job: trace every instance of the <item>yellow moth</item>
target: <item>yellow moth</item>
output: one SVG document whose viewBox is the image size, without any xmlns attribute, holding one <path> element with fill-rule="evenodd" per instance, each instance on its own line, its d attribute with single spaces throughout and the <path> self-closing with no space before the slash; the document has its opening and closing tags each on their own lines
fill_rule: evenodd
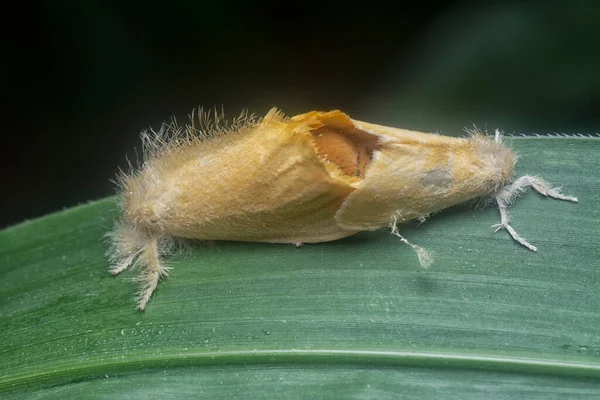
<svg viewBox="0 0 600 400">
<path fill-rule="evenodd" d="M 179 127 L 175 123 L 164 125 L 159 132 L 142 132 L 145 158 L 141 167 L 119 176 L 121 219 L 110 236 L 112 245 L 109 254 L 112 264 L 110 271 L 115 275 L 133 265 L 139 267 L 141 287 L 136 308 L 144 310 L 161 277 L 169 272 L 162 259 L 176 239 L 217 240 L 300 244 L 332 241 L 364 231 L 385 227 L 416 251 L 421 265 L 428 267 L 432 260 L 427 251 L 409 242 L 399 234 L 397 225 L 475 198 L 490 198 L 498 204 L 501 220 L 496 229 L 506 229 L 517 242 L 534 251 L 535 247 L 519 236 L 510 224 L 507 208 L 514 198 L 529 187 L 546 196 L 576 202 L 577 198 L 566 196 L 538 177 L 526 176 L 513 180 L 516 154 L 503 143 L 499 130 L 493 139 L 477 131 L 463 139 L 388 127 L 355 120 L 340 111 L 322 112 L 314 111 L 289 118 L 273 108 L 262 120 L 243 115 L 227 127 L 219 121 L 206 122 L 205 115 L 199 117 L 200 123 Z"/>
</svg>

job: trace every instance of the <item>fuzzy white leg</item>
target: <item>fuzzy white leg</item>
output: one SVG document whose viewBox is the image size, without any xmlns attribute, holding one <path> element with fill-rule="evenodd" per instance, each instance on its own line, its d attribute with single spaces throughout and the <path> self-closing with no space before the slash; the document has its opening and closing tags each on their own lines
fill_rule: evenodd
<svg viewBox="0 0 600 400">
<path fill-rule="evenodd" d="M 110 242 L 110 247 L 107 254 L 111 262 L 109 272 L 114 275 L 117 275 L 133 265 L 141 250 L 147 241 L 146 235 L 136 230 L 134 226 L 118 222 L 112 232 L 106 235 Z"/>
<path fill-rule="evenodd" d="M 133 263 L 138 254 L 139 253 L 135 253 L 125 258 L 121 261 L 110 267 L 109 272 L 115 276 L 122 272 L 131 266 Z"/>
<path fill-rule="evenodd" d="M 502 199 L 497 198 L 497 202 L 498 204 L 501 217 L 501 222 L 492 226 L 498 228 L 494 231 L 497 232 L 501 229 L 506 229 L 514 240 L 520 244 L 535 252 L 537 251 L 537 247 L 533 246 L 518 234 L 514 228 L 510 225 L 510 221 L 507 209 L 508 203 Z"/>
<path fill-rule="evenodd" d="M 522 176 L 510 184 L 502 188 L 494 195 L 499 208 L 501 219 L 501 223 L 491 226 L 496 228 L 495 233 L 501 229 L 506 229 L 515 241 L 533 251 L 537 251 L 537 248 L 522 238 L 510 224 L 510 220 L 507 209 L 509 204 L 518 196 L 524 192 L 527 188 L 531 187 L 539 193 L 545 196 L 565 201 L 578 202 L 577 197 L 568 196 L 561 193 L 559 188 L 552 188 L 550 184 L 539 177 L 531 176 Z"/>
<path fill-rule="evenodd" d="M 156 238 L 151 238 L 140 252 L 137 262 L 139 264 L 140 272 L 139 281 L 142 285 L 140 289 L 138 298 L 137 309 L 141 311 L 144 310 L 158 284 L 161 277 L 168 275 L 169 268 L 163 265 L 163 264 L 160 260 L 160 254 L 158 248 L 158 243 Z"/>
<path fill-rule="evenodd" d="M 524 192 L 527 188 L 531 187 L 539 193 L 545 196 L 565 201 L 578 202 L 576 197 L 565 195 L 560 192 L 560 188 L 556 187 L 553 188 L 549 183 L 539 177 L 526 175 L 519 178 L 509 185 L 508 185 L 501 189 L 497 195 L 502 197 L 509 201 L 508 203 L 520 194 Z"/>
<path fill-rule="evenodd" d="M 560 192 L 560 188 L 552 188 L 549 183 L 537 177 L 524 176 L 518 179 L 527 178 L 527 180 L 535 190 L 539 193 L 545 196 L 561 200 L 569 201 L 574 202 L 578 202 L 578 198 L 576 197 L 565 195 Z M 519 181 L 517 180 L 515 183 Z"/>
<path fill-rule="evenodd" d="M 420 263 L 423 268 L 427 268 L 433 263 L 433 259 L 428 251 L 421 247 L 410 242 L 401 235 L 398 230 L 397 223 L 397 217 L 393 217 L 392 221 L 390 224 L 391 233 L 396 236 L 399 237 L 402 242 L 410 246 L 416 253 L 418 257 Z"/>
</svg>

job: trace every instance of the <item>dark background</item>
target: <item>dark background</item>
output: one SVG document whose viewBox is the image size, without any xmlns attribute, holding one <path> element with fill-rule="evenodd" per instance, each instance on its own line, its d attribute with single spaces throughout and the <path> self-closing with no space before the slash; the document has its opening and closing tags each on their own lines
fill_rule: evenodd
<svg viewBox="0 0 600 400">
<path fill-rule="evenodd" d="M 110 180 L 119 166 L 126 167 L 125 156 L 135 159 L 139 131 L 169 119 L 173 114 L 184 120 L 195 106 L 223 107 L 230 117 L 245 109 L 262 116 L 271 106 L 278 106 L 287 114 L 339 108 L 355 118 L 412 129 L 458 134 L 463 127 L 474 123 L 511 132 L 540 132 L 594 133 L 600 131 L 600 1 L 469 1 L 415 2 L 391 5 L 373 2 L 344 3 L 308 2 L 275 3 L 234 0 L 209 1 L 85 1 L 24 2 L 15 10 L 3 7 L 4 54 L 1 69 L 3 98 L 2 167 L 0 227 L 115 193 Z"/>
</svg>

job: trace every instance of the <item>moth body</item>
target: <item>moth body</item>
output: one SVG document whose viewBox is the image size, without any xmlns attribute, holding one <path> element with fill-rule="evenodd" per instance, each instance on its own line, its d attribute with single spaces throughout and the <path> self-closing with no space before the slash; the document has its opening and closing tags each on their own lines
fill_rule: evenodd
<svg viewBox="0 0 600 400">
<path fill-rule="evenodd" d="M 534 176 L 512 182 L 516 158 L 515 153 L 503 144 L 499 132 L 494 139 L 475 131 L 468 138 L 455 138 L 382 126 L 354 120 L 340 111 L 312 112 L 287 118 L 273 108 L 262 120 L 242 119 L 229 128 L 187 126 L 182 129 L 167 124 L 156 134 L 143 133 L 145 159 L 141 168 L 120 177 L 120 202 L 122 218 L 112 233 L 111 272 L 117 274 L 136 262 L 140 266 L 142 287 L 138 301 L 138 309 L 144 309 L 160 278 L 169 273 L 160 256 L 168 251 L 174 239 L 221 240 L 301 244 L 335 240 L 366 230 L 373 230 L 389 226 L 395 234 L 417 251 L 422 265 L 426 266 L 432 261 L 426 251 L 410 243 L 399 234 L 396 224 L 420 218 L 453 205 L 477 198 L 495 198 L 502 214 L 500 228 L 506 228 L 516 241 L 532 249 L 536 249 L 519 236 L 509 224 L 506 208 L 515 196 L 529 186 L 548 196 L 574 201 Z"/>
</svg>

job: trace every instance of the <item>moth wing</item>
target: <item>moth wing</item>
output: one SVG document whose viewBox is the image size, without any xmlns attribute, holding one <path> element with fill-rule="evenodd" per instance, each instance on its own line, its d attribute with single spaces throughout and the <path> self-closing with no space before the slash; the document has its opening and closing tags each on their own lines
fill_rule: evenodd
<svg viewBox="0 0 600 400">
<path fill-rule="evenodd" d="M 367 123 L 362 121 L 352 120 L 355 129 L 366 134 L 376 136 L 380 147 L 373 152 L 371 164 L 367 167 L 364 179 L 360 183 L 356 191 L 349 195 L 336 214 L 336 222 L 345 229 L 372 230 L 388 226 L 393 216 L 400 222 L 412 220 L 448 206 L 448 192 L 454 182 L 451 168 L 452 158 L 448 148 L 462 143 L 460 139 Z"/>
<path fill-rule="evenodd" d="M 433 204 L 439 191 L 450 182 L 444 171 L 435 170 L 435 166 L 441 161 L 445 164 L 446 160 L 439 160 L 440 149 L 445 147 L 448 139 L 443 137 L 419 132 L 373 124 L 352 119 L 342 112 L 336 110 L 329 112 L 312 112 L 291 118 L 297 123 L 312 130 L 324 127 L 354 138 L 356 142 L 368 147 L 371 154 L 370 163 L 366 166 L 365 175 L 356 185 L 356 189 L 345 200 L 335 216 L 336 224 L 344 229 L 355 230 L 374 230 L 388 225 L 393 216 L 397 216 L 398 221 L 404 221 L 416 218 L 429 213 L 434 208 L 439 208 L 440 204 Z M 434 165 L 433 170 L 424 174 L 424 167 L 430 170 L 429 165 Z"/>
<path fill-rule="evenodd" d="M 414 180 L 414 160 L 407 154 L 415 150 L 403 145 L 389 145 L 384 147 L 379 151 L 374 153 L 372 163 L 367 170 L 365 178 L 357 189 L 347 197 L 335 216 L 337 224 L 346 229 L 365 230 L 371 230 L 378 229 L 389 224 L 393 216 L 398 215 L 400 220 L 408 220 L 416 218 L 427 213 L 422 211 L 423 205 L 423 196 L 419 195 Z"/>
</svg>

